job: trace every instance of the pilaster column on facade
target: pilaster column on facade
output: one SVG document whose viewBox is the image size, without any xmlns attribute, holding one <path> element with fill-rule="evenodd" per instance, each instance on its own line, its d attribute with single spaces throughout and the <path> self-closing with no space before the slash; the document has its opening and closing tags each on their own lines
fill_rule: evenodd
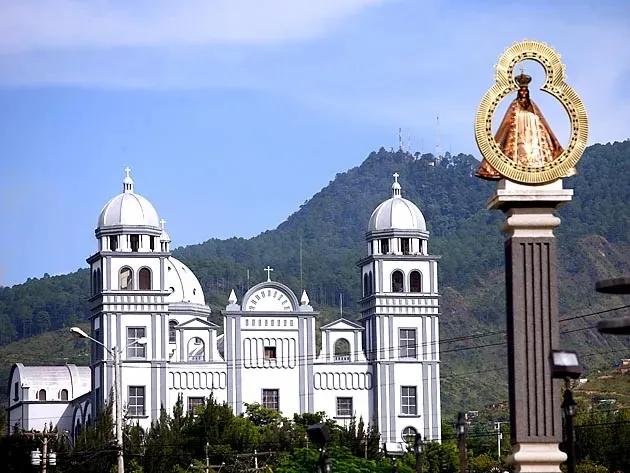
<svg viewBox="0 0 630 473">
<path fill-rule="evenodd" d="M 507 217 L 501 229 L 507 236 L 505 243 L 506 294 L 511 434 L 513 452 L 509 459 L 515 466 L 517 472 L 538 473 L 559 473 L 561 464 L 567 456 L 559 450 L 558 444 L 562 437 L 560 381 L 552 379 L 550 351 L 559 345 L 557 254 L 553 230 L 560 225 L 560 219 L 553 214 L 558 207 L 571 200 L 574 191 L 562 188 L 562 180 L 539 186 L 518 184 L 504 179 L 498 182 L 496 192 L 488 201 L 488 208 L 502 210 Z"/>
</svg>

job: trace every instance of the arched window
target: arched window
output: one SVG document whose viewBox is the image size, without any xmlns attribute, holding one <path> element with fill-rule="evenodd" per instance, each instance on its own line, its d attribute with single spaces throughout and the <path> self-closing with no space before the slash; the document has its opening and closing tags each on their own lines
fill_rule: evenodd
<svg viewBox="0 0 630 473">
<path fill-rule="evenodd" d="M 202 339 L 198 337 L 194 337 L 189 340 L 188 345 L 188 361 L 205 361 L 205 345 Z"/>
<path fill-rule="evenodd" d="M 417 430 L 413 427 L 409 426 L 409 427 L 404 428 L 402 432 L 402 439 L 409 445 L 413 445 L 415 441 L 415 437 L 417 433 Z"/>
<path fill-rule="evenodd" d="M 95 294 L 98 292 L 98 288 L 97 283 L 98 283 L 97 274 L 97 270 L 94 270 L 92 276 L 92 293 Z"/>
<path fill-rule="evenodd" d="M 410 274 L 410 292 L 422 292 L 422 280 L 421 275 L 419 271 L 412 271 Z"/>
<path fill-rule="evenodd" d="M 169 343 L 176 343 L 176 328 L 175 328 L 178 324 L 179 323 L 175 320 L 170 320 L 169 323 Z"/>
<path fill-rule="evenodd" d="M 404 290 L 403 279 L 404 279 L 402 271 L 397 270 L 392 273 L 391 279 L 392 287 L 392 292 L 403 292 Z"/>
<path fill-rule="evenodd" d="M 99 267 L 96 272 L 97 272 L 97 280 L 96 284 L 97 292 L 98 293 L 102 292 L 102 275 L 101 270 Z"/>
<path fill-rule="evenodd" d="M 335 342 L 334 349 L 334 361 L 350 361 L 350 344 L 348 340 L 344 338 L 340 338 Z"/>
<path fill-rule="evenodd" d="M 45 401 L 46 399 L 46 390 L 44 389 L 40 389 L 37 394 L 37 400 L 41 401 Z"/>
<path fill-rule="evenodd" d="M 364 287 L 363 292 L 364 296 L 365 296 L 369 295 L 368 276 L 368 274 L 364 274 L 363 281 Z"/>
<path fill-rule="evenodd" d="M 133 287 L 133 273 L 130 267 L 122 267 L 119 273 L 119 289 L 124 290 L 131 290 Z"/>
<path fill-rule="evenodd" d="M 374 291 L 373 278 L 372 271 L 371 271 L 367 274 L 369 274 L 368 279 L 368 290 L 369 294 L 372 294 Z"/>
<path fill-rule="evenodd" d="M 68 399 L 68 390 L 66 389 L 62 389 L 59 394 L 59 399 L 63 401 L 67 401 Z"/>
<path fill-rule="evenodd" d="M 138 282 L 139 280 L 139 289 L 142 290 L 150 290 L 151 288 L 151 273 L 150 269 L 146 268 L 141 268 L 139 271 Z"/>
</svg>

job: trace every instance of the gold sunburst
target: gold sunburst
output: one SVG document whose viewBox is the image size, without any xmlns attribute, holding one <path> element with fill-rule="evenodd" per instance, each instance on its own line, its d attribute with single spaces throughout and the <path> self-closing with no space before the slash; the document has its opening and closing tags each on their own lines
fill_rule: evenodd
<svg viewBox="0 0 630 473">
<path fill-rule="evenodd" d="M 588 120 L 586 110 L 579 96 L 565 81 L 565 68 L 560 59 L 560 55 L 552 48 L 542 42 L 526 40 L 510 46 L 500 58 L 496 68 L 495 83 L 486 93 L 480 102 L 475 121 L 475 136 L 477 144 L 483 156 L 493 168 L 506 178 L 517 182 L 531 184 L 541 184 L 553 181 L 569 174 L 579 160 L 587 143 L 588 131 Z M 571 129 L 569 143 L 565 150 L 557 158 L 543 166 L 537 167 L 520 164 L 509 158 L 496 143 L 492 131 L 492 118 L 500 101 L 510 93 L 516 91 L 518 87 L 513 78 L 514 67 L 520 62 L 527 59 L 534 60 L 543 67 L 546 77 L 541 89 L 559 100 L 569 116 Z"/>
</svg>

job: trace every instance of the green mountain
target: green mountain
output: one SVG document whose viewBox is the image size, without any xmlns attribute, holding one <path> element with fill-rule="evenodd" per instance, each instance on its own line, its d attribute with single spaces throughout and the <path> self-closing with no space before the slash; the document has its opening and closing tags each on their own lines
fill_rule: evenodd
<svg viewBox="0 0 630 473">
<path fill-rule="evenodd" d="M 400 172 L 404 196 L 417 204 L 424 214 L 430 232 L 429 251 L 443 256 L 439 265 L 443 308 L 441 336 L 443 340 L 443 396 L 452 410 L 500 400 L 505 397 L 505 348 L 503 334 L 484 335 L 504 330 L 503 237 L 499 230 L 502 214 L 485 210 L 485 203 L 495 185 L 472 177 L 478 162 L 470 155 L 448 156 L 438 159 L 431 155 L 416 155 L 382 150 L 373 153 L 359 166 L 340 174 L 278 227 L 250 239 L 211 240 L 175 250 L 174 255 L 184 261 L 198 276 L 217 320 L 231 288 L 241 295 L 252 285 L 266 277 L 261 269 L 269 264 L 275 268 L 274 277 L 298 291 L 303 286 L 308 292 L 313 305 L 322 311 L 321 323 L 336 317 L 339 294 L 344 294 L 344 315 L 355 316 L 360 284 L 356 262 L 365 251 L 364 236 L 371 211 L 383 200 L 389 197 L 393 172 Z M 560 247 L 561 317 L 580 315 L 623 304 L 624 299 L 599 295 L 593 289 L 595 280 L 630 272 L 630 209 L 626 203 L 630 201 L 630 140 L 619 143 L 589 146 L 578 168 L 578 176 L 565 180 L 565 187 L 576 189 L 574 200 L 559 211 L 563 223 L 557 233 Z M 87 317 L 88 271 L 80 270 L 69 275 L 28 280 L 25 284 L 0 289 L 0 345 L 70 324 Z M 591 328 L 597 317 L 584 317 L 562 323 L 563 344 L 578 347 L 589 367 L 607 366 L 614 358 L 627 355 L 627 346 L 618 339 L 604 338 Z M 302 262 L 302 284 L 300 280 L 300 258 Z"/>
</svg>

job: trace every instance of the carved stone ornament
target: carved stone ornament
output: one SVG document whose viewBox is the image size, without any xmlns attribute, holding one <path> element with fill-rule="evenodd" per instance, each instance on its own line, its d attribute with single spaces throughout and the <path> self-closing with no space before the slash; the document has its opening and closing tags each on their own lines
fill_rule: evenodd
<svg viewBox="0 0 630 473">
<path fill-rule="evenodd" d="M 587 144 L 588 130 L 588 120 L 585 108 L 579 96 L 565 81 L 565 66 L 561 63 L 559 54 L 546 44 L 536 41 L 526 40 L 510 46 L 500 58 L 496 68 L 495 84 L 486 92 L 480 103 L 475 120 L 475 135 L 477 144 L 485 160 L 476 175 L 486 178 L 506 178 L 519 183 L 530 184 L 543 184 L 571 175 Z M 527 159 L 527 151 L 523 151 L 521 147 L 510 156 L 506 155 L 507 146 L 497 143 L 492 131 L 493 116 L 501 100 L 511 93 L 527 87 L 519 82 L 519 77 L 529 77 L 524 75 L 514 78 L 514 67 L 523 60 L 532 60 L 537 62 L 543 67 L 546 77 L 541 89 L 560 101 L 569 116 L 570 122 L 570 138 L 566 150 L 556 146 L 557 152 L 551 156 L 548 152 L 545 159 Z M 547 139 L 556 139 L 535 104 L 528 107 L 531 113 L 529 120 L 519 117 L 513 121 L 521 124 L 534 123 L 536 133 L 548 130 Z M 516 149 L 521 143 L 516 144 L 519 134 L 514 130 L 514 139 L 510 149 Z M 528 110 L 517 106 L 511 107 L 517 113 L 521 110 L 527 114 Z M 530 144 L 529 149 L 536 148 L 536 144 Z M 529 100 L 528 91 L 524 92 Z M 484 169 L 489 171 L 483 175 Z"/>
</svg>

